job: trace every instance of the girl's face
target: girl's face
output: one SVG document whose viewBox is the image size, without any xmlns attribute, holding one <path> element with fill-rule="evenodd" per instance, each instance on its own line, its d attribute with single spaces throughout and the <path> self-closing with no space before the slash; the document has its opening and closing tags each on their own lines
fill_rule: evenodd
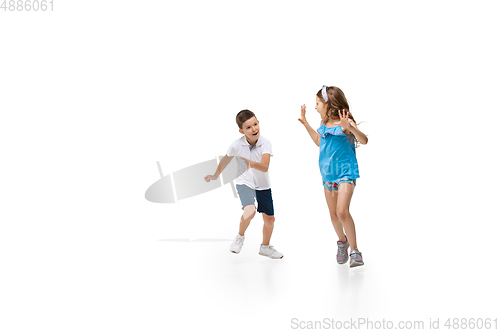
<svg viewBox="0 0 500 333">
<path fill-rule="evenodd" d="M 325 121 L 327 117 L 326 113 L 327 109 L 326 103 L 323 103 L 323 102 L 320 98 L 316 96 L 316 105 L 315 109 L 317 110 L 321 117 L 321 119 Z"/>
</svg>

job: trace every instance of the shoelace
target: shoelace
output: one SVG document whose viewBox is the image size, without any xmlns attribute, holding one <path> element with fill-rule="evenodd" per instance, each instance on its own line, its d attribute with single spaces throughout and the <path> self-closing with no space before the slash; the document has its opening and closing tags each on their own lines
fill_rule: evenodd
<svg viewBox="0 0 500 333">
<path fill-rule="evenodd" d="M 271 251 L 271 253 L 277 252 L 274 248 L 273 246 L 269 245 L 268 247 Z"/>
<path fill-rule="evenodd" d="M 341 243 L 344 245 L 342 247 L 338 246 L 339 253 L 340 255 L 344 255 L 346 253 L 347 249 L 348 246 L 344 246 L 347 245 L 347 239 L 346 237 L 346 242 Z"/>
<path fill-rule="evenodd" d="M 243 241 L 243 239 L 242 238 L 238 238 L 235 240 L 235 244 L 238 245 L 242 243 Z"/>
<path fill-rule="evenodd" d="M 361 252 L 354 252 L 349 255 L 354 259 L 357 259 L 358 254 L 360 258 L 361 256 Z"/>
</svg>

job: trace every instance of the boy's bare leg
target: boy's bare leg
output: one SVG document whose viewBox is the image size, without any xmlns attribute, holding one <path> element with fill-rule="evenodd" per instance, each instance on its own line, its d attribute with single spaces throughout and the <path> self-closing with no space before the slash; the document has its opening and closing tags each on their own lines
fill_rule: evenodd
<svg viewBox="0 0 500 333">
<path fill-rule="evenodd" d="M 264 222 L 263 233 L 263 241 L 262 245 L 269 245 L 271 236 L 273 231 L 275 218 L 274 219 L 274 215 L 268 215 L 264 213 L 262 213 L 263 218 Z"/>
<path fill-rule="evenodd" d="M 339 219 L 337 215 L 337 211 L 338 191 L 331 191 L 324 188 L 325 196 L 329 210 L 330 214 L 331 221 L 338 237 L 341 242 L 345 242 L 346 241 L 345 237 L 342 223 Z M 349 242 L 350 240 L 349 236 L 348 234 Z"/>
<path fill-rule="evenodd" d="M 244 234 L 256 212 L 255 207 L 254 205 L 249 205 L 244 207 L 244 212 L 240 220 L 239 234 L 240 236 L 244 236 Z"/>
<path fill-rule="evenodd" d="M 350 244 L 351 249 L 357 249 L 356 234 L 354 222 L 352 217 L 349 211 L 349 208 L 354 189 L 355 188 L 354 184 L 345 183 L 341 183 L 338 190 L 337 209 L 337 215 L 341 222 L 345 230 L 348 239 Z"/>
</svg>

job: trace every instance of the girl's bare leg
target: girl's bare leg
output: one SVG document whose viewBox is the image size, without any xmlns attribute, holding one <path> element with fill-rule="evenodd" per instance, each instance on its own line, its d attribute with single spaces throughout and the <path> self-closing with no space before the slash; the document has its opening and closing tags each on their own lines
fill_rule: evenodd
<svg viewBox="0 0 500 333">
<path fill-rule="evenodd" d="M 354 189 L 355 188 L 354 184 L 345 183 L 341 183 L 339 186 L 336 210 L 337 210 L 337 216 L 340 220 L 345 230 L 351 249 L 357 249 L 356 234 L 354 222 L 352 217 L 349 211 L 349 208 Z"/>
<path fill-rule="evenodd" d="M 324 188 L 325 196 L 329 210 L 330 214 L 331 221 L 338 237 L 340 241 L 344 242 L 346 241 L 343 229 L 343 226 L 337 215 L 337 206 L 338 196 L 337 191 L 331 191 Z M 349 239 L 350 240 L 349 235 L 347 235 Z"/>
</svg>

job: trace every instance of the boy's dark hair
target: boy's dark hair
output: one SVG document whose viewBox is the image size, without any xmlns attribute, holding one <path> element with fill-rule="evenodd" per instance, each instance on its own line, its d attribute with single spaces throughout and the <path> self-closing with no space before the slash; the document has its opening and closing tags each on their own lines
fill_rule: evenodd
<svg viewBox="0 0 500 333">
<path fill-rule="evenodd" d="M 236 117 L 236 122 L 239 128 L 242 129 L 242 126 L 244 122 L 253 117 L 254 117 L 257 119 L 255 115 L 252 111 L 246 109 L 239 112 Z"/>
</svg>

